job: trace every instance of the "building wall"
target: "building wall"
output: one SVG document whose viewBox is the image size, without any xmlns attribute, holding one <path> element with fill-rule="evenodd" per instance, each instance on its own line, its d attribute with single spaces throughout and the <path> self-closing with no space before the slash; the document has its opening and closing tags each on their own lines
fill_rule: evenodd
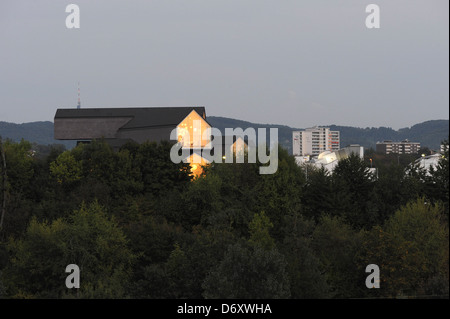
<svg viewBox="0 0 450 319">
<path fill-rule="evenodd" d="M 313 146 L 313 135 L 311 131 L 304 131 L 300 133 L 302 134 L 301 143 L 300 148 L 301 146 L 301 151 L 300 155 L 309 155 L 313 154 L 314 149 Z"/>
<path fill-rule="evenodd" d="M 66 140 L 82 140 L 106 138 L 116 138 L 117 131 L 131 119 L 130 117 L 104 117 L 106 118 L 97 117 L 95 118 L 55 118 L 54 123 L 54 129 L 55 139 Z"/>
<path fill-rule="evenodd" d="M 154 142 L 159 142 L 165 140 L 169 140 L 171 131 L 176 127 L 172 126 L 164 126 L 162 127 L 151 127 L 147 128 L 127 129 L 123 129 L 118 132 L 116 137 L 122 139 L 131 139 L 139 143 L 143 143 L 147 141 Z"/>
<path fill-rule="evenodd" d="M 383 154 L 389 154 L 392 150 L 391 148 L 389 152 L 389 153 L 388 152 L 387 148 L 387 144 L 383 143 L 377 143 L 376 146 L 376 152 L 381 153 Z"/>
<path fill-rule="evenodd" d="M 329 131 L 328 136 L 328 150 L 333 151 L 338 151 L 340 148 L 340 132 L 338 131 Z"/>
<path fill-rule="evenodd" d="M 399 142 L 386 141 L 382 142 L 378 142 L 376 145 L 376 151 L 385 154 L 389 154 L 393 153 L 398 154 L 414 154 L 419 152 L 420 148 L 420 143 L 416 142 Z"/>
<path fill-rule="evenodd" d="M 300 141 L 302 133 L 299 131 L 294 131 L 292 132 L 293 136 L 293 155 L 296 156 L 301 156 L 301 146 L 300 148 L 301 141 Z"/>
<path fill-rule="evenodd" d="M 302 131 L 293 131 L 293 155 L 296 156 L 317 155 L 325 151 L 338 151 L 340 148 L 340 136 L 339 131 L 332 131 L 328 128 L 317 127 L 309 128 Z"/>
</svg>

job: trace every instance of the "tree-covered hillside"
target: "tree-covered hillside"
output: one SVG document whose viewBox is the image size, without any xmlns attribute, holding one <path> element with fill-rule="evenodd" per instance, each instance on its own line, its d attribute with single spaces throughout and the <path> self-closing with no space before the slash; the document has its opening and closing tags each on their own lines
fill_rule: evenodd
<svg viewBox="0 0 450 319">
<path fill-rule="evenodd" d="M 351 144 L 359 144 L 367 148 L 376 148 L 376 142 L 385 140 L 400 141 L 407 139 L 416 142 L 420 142 L 422 147 L 427 147 L 434 150 L 439 150 L 441 142 L 449 137 L 449 120 L 434 120 L 432 121 L 428 121 L 414 125 L 412 127 L 395 130 L 387 127 L 371 128 L 362 128 L 334 125 L 330 125 L 330 129 L 340 131 L 341 137 L 341 146 L 345 146 Z"/>
<path fill-rule="evenodd" d="M 449 138 L 449 120 L 434 120 L 417 124 L 409 128 L 404 128 L 397 131 L 391 128 L 384 127 L 374 128 L 363 128 L 346 126 L 332 125 L 327 126 L 332 130 L 340 131 L 341 147 L 347 146 L 351 144 L 358 144 L 367 148 L 376 148 L 376 142 L 386 140 L 400 141 L 406 139 L 413 141 L 420 142 L 422 147 L 427 147 L 435 150 L 439 150 L 441 142 Z M 250 127 L 256 128 L 263 127 L 267 128 L 272 127 L 278 128 L 279 144 L 292 154 L 292 131 L 299 130 L 302 128 L 294 128 L 282 125 L 264 124 L 258 124 L 229 118 L 209 116 L 207 119 L 212 126 L 220 129 L 223 135 L 225 127 L 233 128 L 240 127 L 243 129 Z"/>
<path fill-rule="evenodd" d="M 449 133 L 449 120 L 433 120 L 414 125 L 409 128 L 404 128 L 397 131 L 391 128 L 383 127 L 362 128 L 356 127 L 333 125 L 329 125 L 330 129 L 340 131 L 341 141 L 341 148 L 351 144 L 359 144 L 367 148 L 375 148 L 377 141 L 389 140 L 398 141 L 406 139 L 413 141 L 420 142 L 422 147 L 427 147 L 434 150 L 438 150 L 442 141 L 448 139 Z M 75 142 L 71 141 L 59 141 L 54 139 L 52 122 L 34 122 L 19 124 L 0 122 L 0 136 L 19 142 L 22 138 L 33 143 L 44 145 L 58 144 L 62 144 L 69 149 L 75 146 Z M 292 131 L 301 129 L 283 125 L 271 124 L 259 124 L 230 118 L 210 116 L 206 119 L 212 126 L 218 128 L 224 134 L 225 128 L 255 128 L 257 133 L 257 128 L 278 128 L 278 140 L 280 145 L 292 155 Z M 267 142 L 269 137 L 269 132 L 267 129 Z"/>
<path fill-rule="evenodd" d="M 41 121 L 18 124 L 0 121 L 0 136 L 6 139 L 10 139 L 13 141 L 18 142 L 22 139 L 36 144 L 43 145 L 61 144 L 68 148 L 72 148 L 76 143 L 72 141 L 60 141 L 54 139 L 54 127 L 53 122 L 47 121 Z"/>
</svg>

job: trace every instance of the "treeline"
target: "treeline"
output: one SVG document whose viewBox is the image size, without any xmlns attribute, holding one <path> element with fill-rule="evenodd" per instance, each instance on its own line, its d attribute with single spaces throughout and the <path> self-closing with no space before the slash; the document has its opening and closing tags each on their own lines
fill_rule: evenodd
<svg viewBox="0 0 450 319">
<path fill-rule="evenodd" d="M 117 153 L 101 140 L 78 146 L 69 151 L 55 147 L 44 156 L 31 152 L 31 143 L 4 141 L 0 147 L 6 159 L 0 159 L 1 222 L 0 229 L 0 298 L 320 298 L 360 298 L 408 296 L 448 296 L 449 268 L 448 216 L 449 188 L 448 152 L 436 168 L 426 172 L 416 165 L 407 168 L 395 162 L 379 171 L 377 179 L 370 173 L 367 163 L 355 156 L 339 162 L 332 175 L 323 170 L 299 167 L 285 149 L 279 148 L 278 172 L 271 175 L 259 175 L 259 164 L 214 164 L 206 167 L 203 176 L 192 178 L 187 164 L 173 164 L 170 159 L 170 143 L 125 144 Z M 65 267 L 70 264 L 78 265 L 81 272 L 80 289 L 67 289 Z M 366 288 L 366 267 L 371 263 L 380 267 L 380 289 Z"/>
<path fill-rule="evenodd" d="M 407 139 L 413 142 L 420 142 L 422 147 L 430 148 L 436 151 L 440 150 L 440 142 L 448 136 L 449 132 L 449 120 L 430 120 L 408 127 L 397 130 L 395 130 L 389 127 L 371 127 L 361 128 L 345 126 L 333 125 L 329 126 L 331 130 L 336 130 L 340 132 L 341 140 L 341 146 L 346 146 L 350 144 L 359 144 L 367 148 L 376 148 L 376 142 L 380 142 L 385 140 L 400 141 Z"/>
<path fill-rule="evenodd" d="M 426 147 L 436 151 L 440 150 L 440 142 L 449 136 L 449 120 L 431 120 L 416 124 L 410 127 L 395 130 L 389 127 L 366 127 L 366 128 L 336 125 L 326 125 L 331 131 L 340 131 L 340 143 L 341 147 L 345 147 L 351 144 L 358 144 L 368 149 L 371 148 L 375 149 L 377 142 L 386 140 L 401 141 L 407 139 L 414 142 L 420 142 L 422 148 Z M 243 129 L 250 128 L 264 128 L 273 127 L 278 129 L 278 140 L 280 145 L 288 150 L 289 154 L 292 154 L 292 132 L 296 130 L 301 130 L 305 128 L 296 128 L 283 125 L 253 123 L 240 120 L 222 117 L 208 116 L 208 122 L 211 126 L 219 129 L 224 136 L 224 128 L 239 127 Z"/>
</svg>

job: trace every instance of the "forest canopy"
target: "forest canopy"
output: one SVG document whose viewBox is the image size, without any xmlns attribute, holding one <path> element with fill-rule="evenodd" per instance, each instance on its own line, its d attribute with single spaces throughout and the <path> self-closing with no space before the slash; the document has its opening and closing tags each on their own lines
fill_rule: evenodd
<svg viewBox="0 0 450 319">
<path fill-rule="evenodd" d="M 448 296 L 449 268 L 448 222 L 449 185 L 448 150 L 435 167 L 427 171 L 417 165 L 408 165 L 409 169 L 396 160 L 382 166 L 377 177 L 370 173 L 366 162 L 355 155 L 340 161 L 332 174 L 321 168 L 305 171 L 285 149 L 279 148 L 277 173 L 269 175 L 259 175 L 259 163 L 224 164 L 216 163 L 206 166 L 201 176 L 193 177 L 187 163 L 173 164 L 170 159 L 170 143 L 128 143 L 115 152 L 104 140 L 81 145 L 69 150 L 54 146 L 44 155 L 33 152 L 30 142 L 2 140 L 0 162 L 1 217 L 0 232 L 0 298 L 267 298 L 364 298 L 408 296 Z M 65 286 L 65 267 L 70 264 L 78 265 L 82 274 L 80 289 L 70 289 Z M 365 284 L 367 264 L 377 264 L 381 270 L 380 289 L 368 289 Z"/>
</svg>

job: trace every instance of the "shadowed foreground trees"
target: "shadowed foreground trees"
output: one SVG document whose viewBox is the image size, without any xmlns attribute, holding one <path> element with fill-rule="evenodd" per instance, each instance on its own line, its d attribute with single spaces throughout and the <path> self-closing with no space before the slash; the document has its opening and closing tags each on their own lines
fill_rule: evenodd
<svg viewBox="0 0 450 319">
<path fill-rule="evenodd" d="M 382 290 L 373 292 L 378 294 L 395 296 L 399 294 L 407 294 L 416 293 L 421 295 L 432 294 L 436 295 L 448 294 L 448 270 L 449 264 L 448 245 L 448 225 L 445 221 L 443 207 L 438 205 L 433 205 L 419 198 L 417 201 L 409 203 L 400 209 L 382 226 L 376 226 L 364 236 L 364 242 L 362 253 L 363 259 L 366 263 L 370 261 L 377 264 L 383 272 L 381 279 Z"/>
<path fill-rule="evenodd" d="M 277 299 L 290 297 L 288 277 L 286 271 L 286 264 L 283 256 L 274 249 L 266 250 L 259 246 L 251 247 L 243 246 L 239 243 L 229 247 L 223 259 L 217 268 L 212 271 L 206 278 L 203 287 L 205 290 L 203 296 L 209 299 L 213 298 L 226 299 L 231 298 L 236 299 Z"/>
<path fill-rule="evenodd" d="M 407 170 L 396 163 L 379 170 L 378 179 L 370 174 L 366 163 L 355 156 L 339 163 L 334 174 L 321 170 L 306 170 L 296 165 L 294 158 L 280 148 L 278 171 L 272 175 L 259 175 L 259 163 L 215 164 L 207 166 L 203 176 L 193 179 L 186 164 L 173 164 L 169 156 L 171 143 L 128 144 L 115 152 L 104 142 L 98 141 L 69 150 L 54 148 L 45 156 L 33 153 L 29 142 L 18 143 L 4 142 L 8 173 L 6 192 L 4 227 L 0 231 L 0 298 L 293 298 L 349 298 L 394 297 L 400 295 L 448 295 L 448 154 L 442 158 L 437 168 L 427 172 L 417 166 Z M 69 290 L 65 286 L 67 264 L 77 264 L 81 270 L 80 291 Z M 381 289 L 368 289 L 365 285 L 365 266 L 376 263 L 380 268 Z"/>
<path fill-rule="evenodd" d="M 218 298 L 225 299 L 229 298 L 240 299 L 277 299 L 290 297 L 289 280 L 286 268 L 287 264 L 284 255 L 279 253 L 272 238 L 270 236 L 268 231 L 273 225 L 263 212 L 259 214 L 255 214 L 253 219 L 249 226 L 250 236 L 248 242 L 240 242 L 229 246 L 223 258 L 216 268 L 215 267 L 206 278 L 202 287 L 205 289 L 203 295 L 206 298 Z"/>
<path fill-rule="evenodd" d="M 12 298 L 67 298 L 71 297 L 92 298 L 118 298 L 126 296 L 125 287 L 131 275 L 131 267 L 136 257 L 128 247 L 128 242 L 123 233 L 113 218 L 109 218 L 99 204 L 94 202 L 88 206 L 83 204 L 80 209 L 73 212 L 66 220 L 58 219 L 51 222 L 38 222 L 34 217 L 30 223 L 23 238 L 17 240 L 11 239 L 6 246 L 11 253 L 10 263 L 4 271 L 5 284 Z M 63 284 L 67 275 L 64 271 L 68 264 L 75 264 L 79 266 L 83 283 L 78 291 L 70 290 Z"/>
</svg>

